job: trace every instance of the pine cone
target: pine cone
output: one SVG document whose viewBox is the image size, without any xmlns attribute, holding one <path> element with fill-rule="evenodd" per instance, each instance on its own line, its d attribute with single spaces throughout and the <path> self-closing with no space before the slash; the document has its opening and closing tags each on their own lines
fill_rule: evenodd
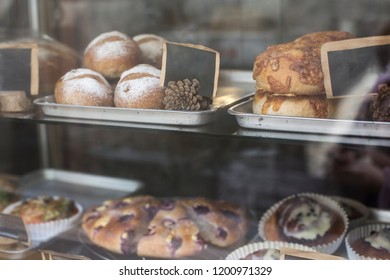
<svg viewBox="0 0 390 280">
<path fill-rule="evenodd" d="M 199 88 L 199 81 L 196 79 L 189 80 L 188 78 L 183 80 L 175 81 L 170 81 L 167 86 L 165 90 L 165 94 L 163 102 L 165 109 L 170 110 L 174 110 L 197 111 L 210 109 L 210 105 L 212 104 L 212 99 L 207 97 L 202 96 L 198 94 Z"/>
</svg>

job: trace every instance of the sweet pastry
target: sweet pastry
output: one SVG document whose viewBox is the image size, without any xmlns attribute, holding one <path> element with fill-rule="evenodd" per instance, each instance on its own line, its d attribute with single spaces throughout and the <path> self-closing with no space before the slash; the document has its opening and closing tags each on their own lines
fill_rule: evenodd
<svg viewBox="0 0 390 280">
<path fill-rule="evenodd" d="M 346 32 L 336 31 L 326 31 L 322 32 L 311 33 L 298 38 L 293 41 L 278 45 L 270 46 L 256 57 L 253 70 L 253 79 L 256 80 L 256 88 L 271 92 L 274 94 L 293 95 L 291 96 L 302 95 L 316 95 L 324 93 L 323 76 L 321 62 L 321 45 L 327 42 L 352 38 L 352 35 Z"/>
<path fill-rule="evenodd" d="M 363 238 L 356 240 L 352 245 L 353 249 L 359 254 L 371 257 L 378 259 L 385 259 L 390 260 L 390 224 L 389 227 L 381 229 L 377 231 L 373 231 L 367 236 Z"/>
<path fill-rule="evenodd" d="M 252 107 L 253 113 L 262 114 L 284 116 L 309 117 L 314 118 L 327 118 L 329 114 L 328 107 L 328 103 L 327 99 L 325 95 L 301 96 L 292 96 L 274 95 L 267 91 L 257 89 L 253 100 Z"/>
<path fill-rule="evenodd" d="M 362 223 L 368 218 L 369 214 L 369 209 L 363 204 L 356 200 L 344 197 L 332 196 L 331 198 L 338 202 L 345 212 L 348 218 L 350 226 L 350 228 L 355 227 L 361 224 Z"/>
<path fill-rule="evenodd" d="M 60 104 L 88 106 L 107 106 L 105 107 L 113 106 L 113 90 L 111 86 L 101 74 L 92 70 L 83 68 L 78 68 L 68 72 L 57 81 L 54 93 L 55 101 Z"/>
<path fill-rule="evenodd" d="M 337 202 L 329 198 L 318 195 L 306 194 L 300 194 L 288 197 L 275 205 L 264 214 L 259 225 L 259 234 L 264 240 L 273 241 L 282 241 L 300 244 L 318 249 L 319 252 L 332 253 L 336 250 L 347 230 L 348 226 L 348 220 L 346 215 Z M 327 246 L 335 242 L 337 243 L 328 250 Z"/>
<path fill-rule="evenodd" d="M 142 54 L 138 44 L 130 37 L 123 33 L 116 31 L 112 31 L 110 32 L 102 33 L 90 42 L 84 51 L 83 62 L 84 67 L 91 69 L 100 73 L 108 79 L 118 79 L 124 71 L 140 63 Z"/>
<path fill-rule="evenodd" d="M 158 200 L 150 196 L 139 196 L 135 197 L 129 197 L 122 199 L 105 201 L 103 205 L 87 210 L 82 219 L 82 228 L 90 240 L 101 247 L 113 252 L 126 255 L 131 254 L 136 252 L 137 244 L 140 238 L 147 233 L 147 227 L 157 211 L 160 203 Z"/>
<path fill-rule="evenodd" d="M 26 229 L 33 246 L 37 245 L 42 242 L 48 240 L 69 229 L 77 222 L 83 211 L 82 206 L 76 202 L 68 198 L 59 196 L 40 196 L 36 197 L 33 197 L 16 202 L 6 207 L 2 212 L 8 214 L 18 215 L 22 218 L 26 226 Z"/>
<path fill-rule="evenodd" d="M 236 243 L 245 236 L 247 229 L 247 220 L 243 210 L 231 203 L 219 201 L 210 201 L 204 198 L 184 199 L 158 199 L 151 196 L 135 196 L 117 200 L 105 201 L 102 206 L 91 208 L 83 215 L 82 227 L 91 242 L 112 252 L 124 255 L 134 254 L 144 257 L 167 258 L 179 258 L 197 255 L 205 250 L 209 244 L 220 247 L 226 247 Z"/>
<path fill-rule="evenodd" d="M 79 211 L 74 201 L 69 199 L 65 197 L 60 197 L 40 196 L 26 199 L 15 205 L 12 210 L 9 214 L 21 216 L 25 224 L 36 224 L 65 219 L 69 218 L 77 214 Z"/>
<path fill-rule="evenodd" d="M 349 259 L 371 259 L 386 260 L 390 260 L 390 224 L 371 224 L 356 228 L 349 233 L 345 241 L 348 255 Z"/>
<path fill-rule="evenodd" d="M 188 215 L 186 208 L 181 201 L 169 200 L 163 202 L 160 206 L 159 210 L 149 224 L 147 234 L 139 240 L 137 248 L 137 254 L 140 256 L 148 256 L 164 258 L 176 258 L 186 256 L 196 255 L 206 248 L 206 243 L 201 236 L 199 227 Z"/>
<path fill-rule="evenodd" d="M 248 229 L 247 216 L 242 208 L 229 202 L 221 201 L 212 201 L 199 197 L 201 198 L 188 199 L 184 201 L 188 209 L 190 217 L 199 225 L 202 237 L 209 242 L 220 247 L 226 247 L 232 245 L 236 242 L 244 237 Z"/>
<path fill-rule="evenodd" d="M 114 103 L 116 107 L 146 109 L 163 109 L 164 107 L 163 103 L 164 95 L 164 88 L 160 86 L 160 70 L 150 65 L 144 64 L 139 64 L 123 73 L 115 89 L 114 98 Z"/>
<path fill-rule="evenodd" d="M 140 34 L 133 37 L 133 39 L 138 45 L 142 53 L 142 63 L 152 65 L 161 70 L 162 65 L 163 45 L 166 40 L 158 35 L 152 34 Z"/>
</svg>

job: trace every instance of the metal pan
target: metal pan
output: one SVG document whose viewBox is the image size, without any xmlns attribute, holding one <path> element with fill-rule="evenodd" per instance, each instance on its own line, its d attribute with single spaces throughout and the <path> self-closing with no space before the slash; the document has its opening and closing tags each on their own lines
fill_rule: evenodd
<svg viewBox="0 0 390 280">
<path fill-rule="evenodd" d="M 20 189 L 21 194 L 25 197 L 37 196 L 41 195 L 60 196 L 60 195 L 72 198 L 79 203 L 86 209 L 91 206 L 101 204 L 104 200 L 119 198 L 136 193 L 141 190 L 142 186 L 141 182 L 135 180 L 123 179 L 83 173 L 53 169 L 42 169 L 22 176 L 19 181 Z"/>
<path fill-rule="evenodd" d="M 59 104 L 55 102 L 54 97 L 51 95 L 40 98 L 34 100 L 34 104 L 38 105 L 42 110 L 45 115 L 66 118 L 73 118 L 111 121 L 160 124 L 177 125 L 186 125 L 190 126 L 206 124 L 212 122 L 215 118 L 215 114 L 218 108 L 213 108 L 209 110 L 192 112 L 188 111 L 158 110 L 156 109 L 134 109 L 110 107 L 83 106 L 73 105 Z"/>
<path fill-rule="evenodd" d="M 245 128 L 275 131 L 282 131 L 304 133 L 331 134 L 332 135 L 346 135 L 364 137 L 377 137 L 390 138 L 390 123 L 383 122 L 361 121 L 350 120 L 332 119 L 310 118 L 267 115 L 256 114 L 252 113 L 252 101 L 251 99 L 233 106 L 228 109 L 228 113 L 235 116 L 239 125 Z"/>
</svg>

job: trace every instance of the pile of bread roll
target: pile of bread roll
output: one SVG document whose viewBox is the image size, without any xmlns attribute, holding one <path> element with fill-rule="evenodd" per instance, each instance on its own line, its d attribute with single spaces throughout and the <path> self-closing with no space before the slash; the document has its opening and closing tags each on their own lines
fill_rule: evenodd
<svg viewBox="0 0 390 280">
<path fill-rule="evenodd" d="M 164 38 L 153 34 L 142 34 L 132 37 L 116 30 L 101 34 L 92 40 L 85 49 L 83 56 L 83 68 L 74 69 L 68 72 L 59 79 L 56 84 L 54 94 L 56 102 L 62 104 L 89 106 L 111 106 L 128 108 L 163 109 L 164 88 L 160 86 L 161 66 Z"/>
<path fill-rule="evenodd" d="M 278 45 L 270 46 L 263 52 L 258 55 L 255 61 L 253 71 L 253 78 L 256 82 L 256 91 L 252 107 L 253 113 L 288 116 L 320 118 L 328 118 L 334 110 L 333 103 L 327 101 L 324 85 L 321 61 L 321 46 L 327 42 L 348 39 L 354 37 L 347 32 L 335 31 L 324 31 L 322 32 L 311 33 L 298 38 L 293 41 Z"/>
</svg>

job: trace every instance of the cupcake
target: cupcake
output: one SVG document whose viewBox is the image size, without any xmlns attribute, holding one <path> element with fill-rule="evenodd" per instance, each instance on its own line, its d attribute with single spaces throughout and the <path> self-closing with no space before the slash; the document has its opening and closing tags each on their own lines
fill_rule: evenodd
<svg viewBox="0 0 390 280">
<path fill-rule="evenodd" d="M 345 212 L 336 201 L 324 196 L 316 194 L 304 193 L 290 196 L 277 203 L 268 210 L 262 217 L 259 224 L 259 236 L 266 241 L 282 241 L 291 243 L 295 243 L 310 247 L 322 253 L 331 254 L 335 252 L 342 242 L 348 228 L 348 219 Z"/>
<path fill-rule="evenodd" d="M 370 213 L 368 208 L 363 204 L 358 201 L 349 198 L 336 196 L 332 196 L 331 198 L 338 202 L 343 209 L 346 213 L 349 221 L 349 228 L 351 229 L 356 227 L 362 225 L 364 221 L 366 221 Z"/>
<path fill-rule="evenodd" d="M 348 258 L 355 260 L 390 260 L 390 224 L 372 224 L 356 228 L 349 233 L 348 234 L 345 240 L 347 250 Z"/>
<path fill-rule="evenodd" d="M 296 250 L 300 252 L 316 252 L 315 250 L 309 247 L 298 244 L 291 243 L 285 242 L 276 242 L 271 241 L 267 242 L 258 242 L 249 244 L 242 247 L 238 248 L 229 254 L 225 259 L 228 260 L 281 260 L 281 248 L 287 248 Z"/>
<path fill-rule="evenodd" d="M 4 209 L 3 213 L 20 216 L 25 224 L 27 231 L 32 242 L 38 243 L 42 241 L 45 241 L 69 229 L 80 216 L 82 211 L 82 206 L 72 200 L 65 197 L 60 197 L 40 196 L 38 197 L 34 197 L 19 201 L 10 205 Z"/>
</svg>

